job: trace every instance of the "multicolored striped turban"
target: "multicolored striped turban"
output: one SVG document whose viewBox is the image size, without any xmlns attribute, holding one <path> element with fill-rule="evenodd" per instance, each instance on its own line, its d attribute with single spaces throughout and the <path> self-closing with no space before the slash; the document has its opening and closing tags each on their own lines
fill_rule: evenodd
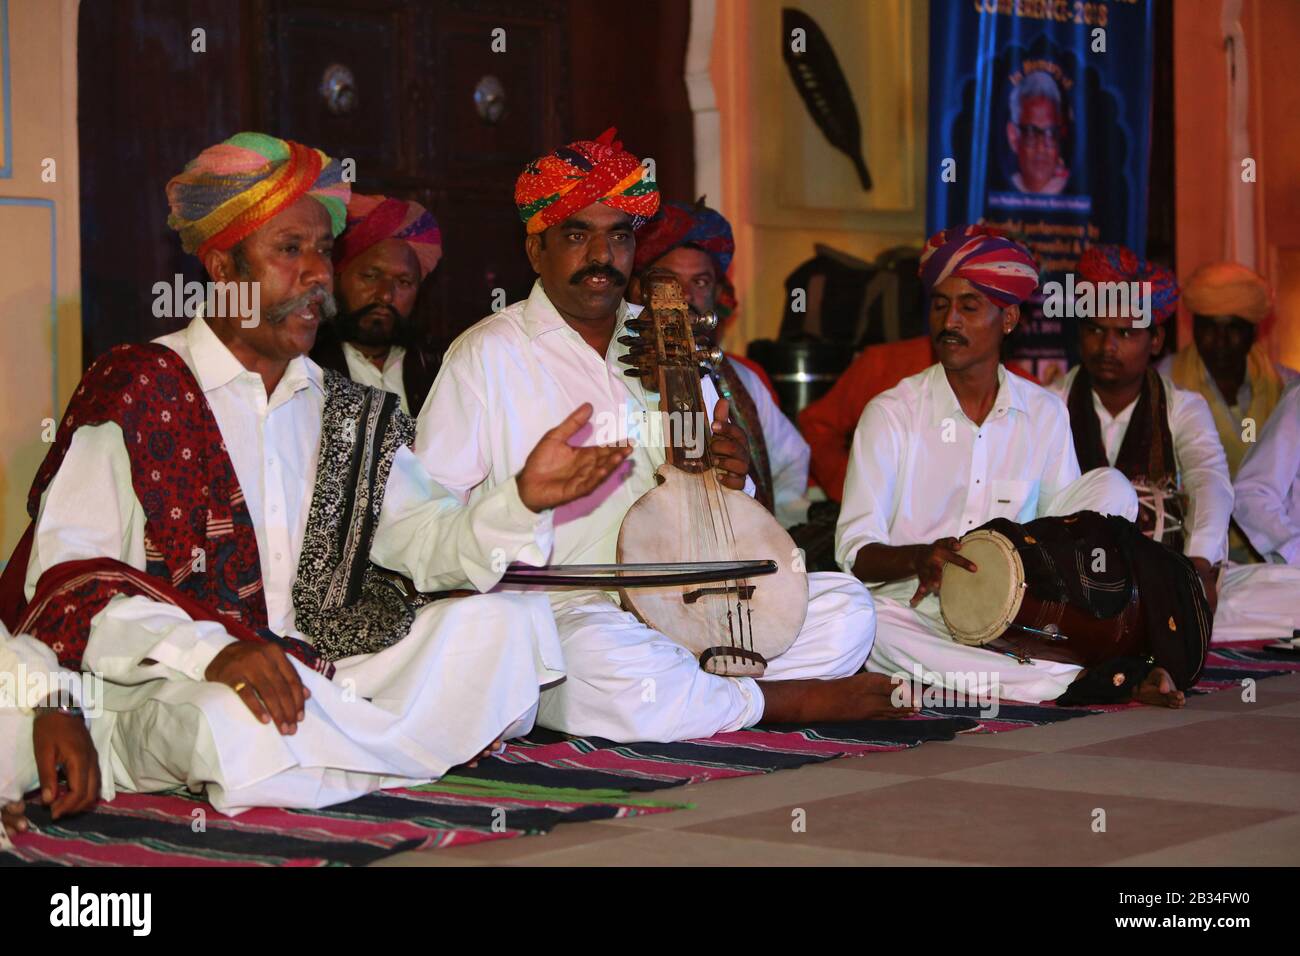
<svg viewBox="0 0 1300 956">
<path fill-rule="evenodd" d="M 1029 298 L 1038 285 L 1038 265 L 1032 253 L 1023 245 L 1009 238 L 999 230 L 980 224 L 954 226 L 935 234 L 927 241 L 920 260 L 919 274 L 927 294 L 948 277 L 953 276 L 967 279 L 974 287 L 1002 307 L 1016 305 Z"/>
<path fill-rule="evenodd" d="M 630 215 L 634 230 L 655 214 L 660 200 L 656 182 L 636 157 L 623 149 L 621 142 L 614 140 L 616 129 L 611 127 L 596 140 L 574 142 L 530 163 L 516 180 L 515 201 L 528 235 L 538 234 L 597 201 Z"/>
<path fill-rule="evenodd" d="M 698 248 L 710 255 L 714 263 L 718 278 L 725 276 L 735 250 L 735 244 L 730 224 L 721 214 L 705 205 L 705 200 L 703 196 L 693 204 L 676 201 L 664 203 L 656 215 L 637 230 L 634 270 L 640 272 L 674 249 L 686 246 Z"/>
<path fill-rule="evenodd" d="M 347 206 L 347 225 L 334 247 L 335 272 L 340 272 L 359 255 L 380 241 L 391 238 L 406 240 L 419 261 L 422 281 L 435 268 L 442 255 L 442 239 L 440 229 L 434 217 L 419 203 L 400 199 L 354 193 Z"/>
<path fill-rule="evenodd" d="M 179 233 L 184 251 L 202 256 L 212 249 L 229 250 L 305 194 L 319 200 L 330 215 L 334 236 L 343 230 L 351 187 L 342 180 L 342 165 L 319 150 L 260 133 L 244 132 L 203 151 L 167 184 L 166 191 L 171 211 L 166 223 Z"/>
<path fill-rule="evenodd" d="M 1179 288 L 1173 271 L 1140 257 L 1130 249 L 1119 245 L 1095 245 L 1085 250 L 1079 260 L 1075 271 L 1083 279 L 1093 283 L 1110 282 L 1149 282 L 1151 286 L 1151 319 L 1158 324 L 1164 322 L 1176 312 L 1179 296 Z"/>
<path fill-rule="evenodd" d="M 1271 289 L 1263 277 L 1247 267 L 1232 262 L 1219 262 L 1201 266 L 1188 278 L 1183 291 L 1183 300 L 1193 315 L 1214 316 L 1236 316 L 1255 324 L 1262 322 L 1271 312 L 1273 300 Z"/>
</svg>

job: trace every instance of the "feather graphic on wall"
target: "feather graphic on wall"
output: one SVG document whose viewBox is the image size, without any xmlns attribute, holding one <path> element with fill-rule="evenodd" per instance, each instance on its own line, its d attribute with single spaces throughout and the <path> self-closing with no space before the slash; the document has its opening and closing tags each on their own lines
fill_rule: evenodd
<svg viewBox="0 0 1300 956">
<path fill-rule="evenodd" d="M 853 162 L 863 189 L 869 192 L 872 188 L 872 181 L 862 153 L 860 121 L 850 88 L 828 39 L 813 19 L 802 11 L 791 8 L 782 8 L 782 44 L 783 56 L 793 81 L 812 118 L 831 145 L 847 155 Z M 802 41 L 796 51 L 794 30 L 802 30 Z"/>
</svg>

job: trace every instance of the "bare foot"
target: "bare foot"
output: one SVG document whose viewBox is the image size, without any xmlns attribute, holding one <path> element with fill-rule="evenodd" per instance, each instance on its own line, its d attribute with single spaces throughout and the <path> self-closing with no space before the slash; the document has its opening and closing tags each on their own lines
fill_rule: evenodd
<svg viewBox="0 0 1300 956">
<path fill-rule="evenodd" d="M 479 760 L 487 757 L 499 755 L 505 751 L 505 744 L 503 739 L 498 738 L 489 747 L 485 749 L 471 761 L 466 765 L 471 768 L 477 767 Z"/>
<path fill-rule="evenodd" d="M 1177 689 L 1171 675 L 1164 668 L 1154 667 L 1139 687 L 1135 690 L 1133 699 L 1150 706 L 1161 706 L 1175 709 L 1183 707 L 1185 703 L 1185 694 Z"/>
<path fill-rule="evenodd" d="M 862 673 L 843 678 L 823 680 L 760 681 L 765 700 L 763 723 L 799 723 L 852 721 L 868 719 L 895 719 L 909 717 L 918 710 L 911 705 L 907 685 L 900 700 L 901 706 L 894 704 L 898 685 L 887 675 Z"/>
</svg>

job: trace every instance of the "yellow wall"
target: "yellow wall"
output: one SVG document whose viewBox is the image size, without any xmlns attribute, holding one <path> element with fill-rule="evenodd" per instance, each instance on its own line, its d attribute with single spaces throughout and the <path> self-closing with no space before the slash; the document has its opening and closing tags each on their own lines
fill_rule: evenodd
<svg viewBox="0 0 1300 956">
<path fill-rule="evenodd" d="M 80 375 L 81 357 L 77 126 L 76 121 L 76 0 L 0 0 L 0 24 L 7 56 L 8 86 L 0 96 L 0 195 L 0 563 L 6 559 L 26 526 L 25 497 L 35 472 L 48 447 L 42 434 L 61 410 Z M 53 160 L 53 181 L 43 181 L 44 160 Z"/>
<path fill-rule="evenodd" d="M 733 224 L 738 248 L 732 272 L 740 303 L 740 319 L 728 334 L 727 348 L 741 353 L 749 339 L 775 336 L 785 307 L 785 276 L 814 254 L 814 243 L 825 243 L 866 260 L 900 243 L 919 246 L 924 240 L 928 0 L 873 0 L 869 3 L 849 3 L 838 0 L 802 0 L 792 4 L 810 15 L 828 36 L 853 92 L 863 130 L 862 145 L 875 187 L 870 193 L 862 191 L 849 159 L 828 144 L 808 114 L 791 80 L 780 49 L 782 0 L 717 0 L 711 69 L 721 122 L 723 196 L 717 205 Z"/>
</svg>

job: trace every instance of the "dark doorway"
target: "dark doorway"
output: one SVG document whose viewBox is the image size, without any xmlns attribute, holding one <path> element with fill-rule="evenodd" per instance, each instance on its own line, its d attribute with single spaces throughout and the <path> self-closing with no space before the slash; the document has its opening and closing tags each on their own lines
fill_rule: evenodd
<svg viewBox="0 0 1300 956">
<path fill-rule="evenodd" d="M 201 278 L 197 260 L 183 254 L 166 221 L 165 183 L 202 149 L 246 128 L 271 132 L 356 161 L 356 191 L 417 199 L 433 212 L 443 231 L 445 257 L 422 291 L 417 314 L 431 337 L 445 342 L 491 311 L 497 287 L 512 301 L 525 296 L 533 280 L 512 198 L 515 177 L 530 158 L 574 138 L 593 138 L 612 124 L 632 152 L 655 158 L 661 190 L 670 198 L 690 198 L 694 183 L 692 120 L 683 78 L 690 0 L 662 0 L 648 16 L 644 5 L 578 0 L 239 0 L 84 0 L 79 11 L 79 120 L 81 183 L 83 341 L 86 364 L 115 343 L 146 340 L 177 329 L 185 320 L 153 316 L 154 283 Z M 355 108 L 321 90 L 330 67 L 344 67 L 351 79 Z M 499 90 L 505 106 L 495 123 L 481 117 L 474 98 L 479 86 Z M 493 51 L 493 30 L 504 30 L 505 52 Z"/>
</svg>

